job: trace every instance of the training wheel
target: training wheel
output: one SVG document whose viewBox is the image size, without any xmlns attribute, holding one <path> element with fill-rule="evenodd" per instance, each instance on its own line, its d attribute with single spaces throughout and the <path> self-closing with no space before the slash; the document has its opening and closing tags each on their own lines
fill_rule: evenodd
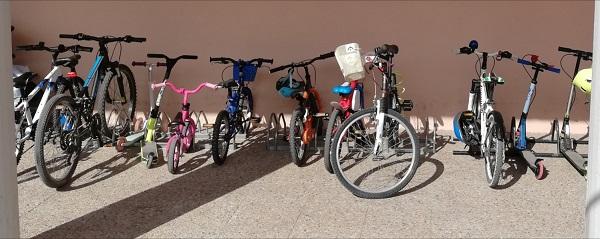
<svg viewBox="0 0 600 239">
<path fill-rule="evenodd" d="M 125 137 L 119 137 L 115 145 L 115 147 L 118 153 L 119 152 L 123 152 L 125 148 L 125 145 L 127 141 Z"/>
<path fill-rule="evenodd" d="M 536 163 L 537 168 L 535 174 L 536 172 L 536 178 L 537 180 L 541 180 L 545 178 L 545 167 L 542 159 Z"/>
</svg>

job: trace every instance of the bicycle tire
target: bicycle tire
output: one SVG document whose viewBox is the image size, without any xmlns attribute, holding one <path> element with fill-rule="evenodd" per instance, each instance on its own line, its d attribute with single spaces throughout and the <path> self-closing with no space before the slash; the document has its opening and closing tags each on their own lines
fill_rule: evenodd
<svg viewBox="0 0 600 239">
<path fill-rule="evenodd" d="M 34 153 L 36 164 L 37 173 L 45 185 L 52 188 L 58 188 L 67 184 L 70 180 L 77 166 L 80 151 L 73 153 L 69 158 L 70 164 L 66 172 L 62 177 L 54 178 L 48 171 L 44 149 L 44 135 L 48 126 L 53 127 L 55 125 L 49 125 L 49 123 L 56 123 L 56 114 L 51 114 L 59 103 L 64 102 L 72 109 L 75 109 L 75 103 L 72 97 L 62 94 L 54 96 L 48 101 L 41 114 L 41 116 L 38 122 L 38 126 L 35 133 L 36 137 L 34 145 Z M 79 126 L 77 122 L 74 126 L 75 130 Z M 60 144 L 55 147 L 60 147 Z M 52 119 L 52 122 L 48 121 Z"/>
<path fill-rule="evenodd" d="M 334 172 L 332 166 L 331 167 L 330 154 L 331 142 L 334 135 L 335 135 L 334 128 L 336 126 L 336 122 L 340 124 L 337 124 L 338 128 L 342 123 L 343 119 L 342 111 L 338 109 L 334 109 L 329 116 L 329 119 L 326 131 L 324 144 L 323 157 L 324 166 L 327 172 L 331 174 L 335 173 Z M 340 118 L 340 122 L 336 121 Z"/>
<path fill-rule="evenodd" d="M 378 192 L 368 192 L 357 187 L 344 176 L 341 170 L 338 156 L 340 149 L 342 134 L 348 131 L 350 126 L 355 122 L 361 119 L 363 116 L 376 113 L 376 108 L 370 108 L 361 110 L 353 114 L 344 121 L 335 135 L 330 152 L 330 159 L 334 173 L 344 187 L 355 195 L 362 198 L 373 199 L 387 198 L 393 196 L 402 190 L 412 179 L 419 165 L 420 155 L 420 150 L 416 133 L 413 126 L 397 111 L 389 109 L 385 117 L 395 118 L 406 130 L 411 142 L 413 155 L 410 161 L 410 166 L 400 181 L 393 186 L 385 190 Z"/>
<path fill-rule="evenodd" d="M 136 93 L 136 88 L 134 76 L 130 69 L 126 65 L 120 64 L 117 70 L 117 74 L 112 74 L 111 79 L 104 79 L 102 83 L 98 101 L 99 103 L 99 107 L 98 112 L 104 112 L 104 115 L 100 117 L 102 131 L 105 136 L 111 139 L 121 136 L 127 135 L 131 129 L 131 125 L 133 121 L 135 113 L 137 92 Z M 127 110 L 127 125 L 124 125 L 122 129 L 120 129 L 117 135 L 113 135 L 116 129 L 111 129 L 108 125 L 107 117 L 109 117 L 110 117 L 110 114 L 107 116 L 106 112 L 106 108 L 107 101 L 112 101 L 109 95 L 109 90 L 110 84 L 114 79 L 118 79 L 120 73 L 127 78 L 127 84 L 129 87 L 129 99 L 130 104 Z"/>
<path fill-rule="evenodd" d="M 488 123 L 493 123 L 493 129 L 491 129 L 492 134 L 490 139 L 495 139 L 495 149 L 494 162 L 490 162 L 489 157 L 491 154 L 490 148 L 486 147 L 484 150 L 484 163 L 487 182 L 489 187 L 493 188 L 497 187 L 500 180 L 500 176 L 502 173 L 502 167 L 504 163 L 505 159 L 505 141 L 503 125 L 503 121 L 502 117 L 499 112 L 493 110 L 488 116 Z"/>
<path fill-rule="evenodd" d="M 227 157 L 229 147 L 230 139 L 230 131 L 231 129 L 229 120 L 229 112 L 223 110 L 218 113 L 217 117 L 213 126 L 213 135 L 211 141 L 211 149 L 214 163 L 218 165 L 223 165 Z M 223 140 L 224 147 L 223 148 L 224 152 L 220 152 L 220 144 L 219 140 L 221 135 L 221 130 L 225 130 Z"/>
<path fill-rule="evenodd" d="M 168 171 L 172 174 L 176 174 L 178 169 L 180 156 L 181 154 L 181 140 L 179 136 L 177 135 L 173 135 L 169 140 L 167 146 L 168 144 L 167 153 L 167 159 Z"/>
<path fill-rule="evenodd" d="M 307 145 L 302 143 L 302 135 L 304 130 L 304 126 L 303 117 L 305 109 L 297 109 L 293 111 L 289 130 L 289 138 L 290 150 L 292 162 L 298 166 L 302 166 L 306 161 L 306 151 Z"/>
</svg>

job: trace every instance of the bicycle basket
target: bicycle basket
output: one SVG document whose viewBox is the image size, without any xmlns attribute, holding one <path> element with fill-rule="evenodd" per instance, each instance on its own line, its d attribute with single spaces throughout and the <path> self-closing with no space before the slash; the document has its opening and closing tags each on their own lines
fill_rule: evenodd
<svg viewBox="0 0 600 239">
<path fill-rule="evenodd" d="M 276 89 L 281 96 L 286 97 L 291 97 L 295 94 L 303 90 L 304 86 L 304 82 L 300 81 L 292 80 L 291 81 L 289 76 L 284 76 L 279 79 L 276 83 Z"/>
<path fill-rule="evenodd" d="M 366 74 L 364 69 L 359 45 L 356 43 L 350 43 L 348 44 L 342 45 L 336 48 L 335 52 L 335 56 L 341 70 L 346 81 L 350 81 L 363 79 Z"/>
<path fill-rule="evenodd" d="M 241 73 L 242 81 L 246 81 L 250 82 L 255 80 L 255 78 L 257 71 L 257 66 L 256 66 L 252 64 L 243 64 L 245 65 L 241 67 L 242 75 Z M 240 68 L 238 63 L 234 63 L 233 70 L 233 76 L 234 80 L 239 81 L 240 79 Z"/>
</svg>

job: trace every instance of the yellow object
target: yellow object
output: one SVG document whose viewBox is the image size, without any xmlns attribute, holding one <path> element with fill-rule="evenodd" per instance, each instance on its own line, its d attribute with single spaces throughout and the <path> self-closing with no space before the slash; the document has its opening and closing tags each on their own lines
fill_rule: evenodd
<svg viewBox="0 0 600 239">
<path fill-rule="evenodd" d="M 575 77 L 572 83 L 574 85 L 583 92 L 589 95 L 592 91 L 592 87 L 591 83 L 592 79 L 592 71 L 591 67 L 586 69 L 580 70 Z"/>
<path fill-rule="evenodd" d="M 145 140 L 146 142 L 150 142 L 154 140 L 153 137 L 156 129 L 156 125 L 157 119 L 155 118 L 150 117 L 147 122 L 146 128 L 147 126 L 147 131 L 145 136 Z"/>
</svg>

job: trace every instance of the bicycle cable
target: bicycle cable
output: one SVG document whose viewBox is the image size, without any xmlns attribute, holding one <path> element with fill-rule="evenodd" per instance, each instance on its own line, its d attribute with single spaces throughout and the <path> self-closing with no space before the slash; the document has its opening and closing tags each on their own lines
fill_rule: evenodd
<svg viewBox="0 0 600 239">
<path fill-rule="evenodd" d="M 221 81 L 224 82 L 224 72 L 229 68 L 233 67 L 233 65 L 229 65 L 227 66 L 222 70 L 221 77 Z"/>
<path fill-rule="evenodd" d="M 529 72 L 526 68 L 524 64 L 520 64 L 523 68 L 524 70 L 527 74 L 532 81 L 533 79 L 533 78 Z M 523 55 L 522 59 L 525 59 L 526 56 L 531 56 L 531 54 L 526 54 L 524 55 Z"/>
</svg>

